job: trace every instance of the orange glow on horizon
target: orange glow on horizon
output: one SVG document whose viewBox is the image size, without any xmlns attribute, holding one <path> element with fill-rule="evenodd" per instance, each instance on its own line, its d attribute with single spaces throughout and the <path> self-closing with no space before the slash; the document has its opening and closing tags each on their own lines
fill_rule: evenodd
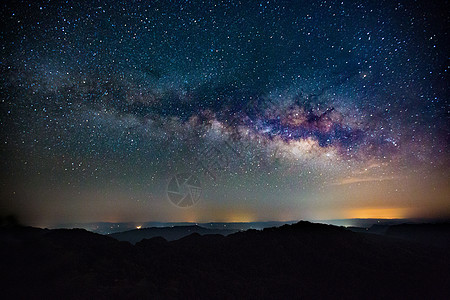
<svg viewBox="0 0 450 300">
<path fill-rule="evenodd" d="M 410 209 L 406 208 L 362 208 L 360 209 L 353 209 L 348 211 L 346 218 L 353 219 L 402 219 L 410 217 Z"/>
</svg>

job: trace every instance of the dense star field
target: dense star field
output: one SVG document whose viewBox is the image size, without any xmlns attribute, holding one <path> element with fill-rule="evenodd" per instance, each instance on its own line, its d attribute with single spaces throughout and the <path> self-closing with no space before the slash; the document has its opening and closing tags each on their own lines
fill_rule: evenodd
<svg viewBox="0 0 450 300">
<path fill-rule="evenodd" d="M 448 83 L 449 61 L 447 1 L 218 1 L 116 1 L 9 1 L 1 3 L 1 99 L 0 108 L 1 138 L 0 210 L 16 214 L 31 225 L 50 226 L 66 222 L 121 221 L 246 221 L 345 218 L 433 218 L 450 216 L 449 189 L 449 120 Z M 177 181 L 191 180 L 189 186 L 173 193 Z M 173 197 L 187 195 L 188 202 Z"/>
</svg>

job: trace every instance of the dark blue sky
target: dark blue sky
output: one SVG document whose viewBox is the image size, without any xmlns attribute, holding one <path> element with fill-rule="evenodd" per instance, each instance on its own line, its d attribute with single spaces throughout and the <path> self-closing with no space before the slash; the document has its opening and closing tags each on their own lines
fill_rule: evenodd
<svg viewBox="0 0 450 300">
<path fill-rule="evenodd" d="M 85 221 L 230 221 L 314 219 L 349 217 L 425 217 L 445 215 L 450 212 L 448 180 L 448 78 L 449 62 L 447 1 L 432 3 L 421 1 L 380 1 L 368 3 L 344 1 L 93 1 L 78 3 L 60 1 L 18 1 L 1 3 L 1 119 L 2 137 L 1 208 L 37 225 Z M 196 205 L 174 205 L 170 186 L 177 174 L 193 176 L 195 184 L 176 192 Z M 201 196 L 193 196 L 193 188 L 200 188 Z"/>
</svg>

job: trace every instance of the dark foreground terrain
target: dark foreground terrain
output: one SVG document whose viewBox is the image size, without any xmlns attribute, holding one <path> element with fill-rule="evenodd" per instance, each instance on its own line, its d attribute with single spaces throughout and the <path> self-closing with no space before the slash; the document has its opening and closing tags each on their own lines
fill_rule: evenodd
<svg viewBox="0 0 450 300">
<path fill-rule="evenodd" d="M 419 240 L 405 239 L 394 235 L 414 234 L 403 228 L 397 229 L 391 236 L 352 232 L 341 227 L 303 222 L 260 231 L 252 230 L 232 234 L 225 237 L 221 235 L 200 235 L 195 233 L 179 240 L 169 242 L 162 238 L 145 239 L 135 245 L 83 230 L 72 229 L 48 230 L 28 227 L 8 226 L 0 229 L 0 262 L 1 281 L 0 298 L 5 299 L 185 299 L 248 298 L 254 299 L 267 298 L 277 299 L 294 298 L 321 299 L 325 298 L 382 299 L 450 299 L 450 263 L 447 245 L 437 245 L 422 242 L 424 232 L 431 233 L 431 226 L 422 231 Z"/>
</svg>

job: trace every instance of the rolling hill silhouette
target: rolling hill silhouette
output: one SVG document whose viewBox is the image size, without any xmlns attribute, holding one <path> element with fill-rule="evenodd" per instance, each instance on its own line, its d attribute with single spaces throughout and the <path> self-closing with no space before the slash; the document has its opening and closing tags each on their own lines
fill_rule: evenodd
<svg viewBox="0 0 450 300">
<path fill-rule="evenodd" d="M 134 244 L 144 239 L 149 239 L 155 237 L 162 237 L 169 241 L 180 239 L 193 233 L 197 233 L 201 235 L 211 234 L 215 234 L 228 235 L 237 232 L 237 230 L 221 229 L 210 229 L 206 228 L 196 225 L 192 225 L 188 226 L 157 227 L 138 229 L 115 233 L 108 235 L 120 241 L 127 241 Z"/>
<path fill-rule="evenodd" d="M 390 226 L 386 231 L 385 235 L 412 241 L 423 244 L 441 248 L 445 248 L 450 250 L 450 223 L 443 223 L 441 224 L 402 224 Z"/>
<path fill-rule="evenodd" d="M 429 246 L 393 237 L 353 232 L 341 227 L 303 222 L 265 230 L 250 230 L 227 235 L 202 235 L 195 233 L 175 241 L 169 241 L 160 237 L 145 239 L 135 245 L 109 237 L 78 229 L 49 230 L 26 227 L 0 228 L 0 254 L 2 278 L 1 299 L 88 299 L 208 299 L 239 298 L 262 299 L 299 298 L 326 299 L 332 298 L 361 299 L 389 298 L 444 299 L 450 295 L 450 265 L 449 254 L 441 248 Z"/>
</svg>

